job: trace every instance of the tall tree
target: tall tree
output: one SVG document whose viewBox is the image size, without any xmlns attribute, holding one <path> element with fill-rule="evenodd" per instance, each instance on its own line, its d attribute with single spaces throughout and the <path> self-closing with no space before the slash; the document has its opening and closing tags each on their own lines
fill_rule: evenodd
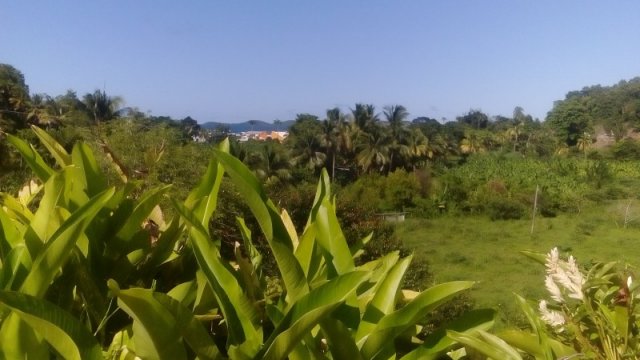
<svg viewBox="0 0 640 360">
<path fill-rule="evenodd" d="M 390 138 L 386 129 L 378 126 L 369 132 L 363 132 L 358 141 L 357 150 L 357 158 L 358 164 L 363 172 L 366 173 L 374 169 L 378 171 L 383 171 L 389 162 L 389 152 Z"/>
<path fill-rule="evenodd" d="M 360 130 L 367 132 L 371 129 L 371 127 L 375 126 L 378 121 L 378 116 L 375 112 L 375 106 L 371 104 L 367 104 L 357 103 L 352 111 L 353 120 Z"/>
<path fill-rule="evenodd" d="M 406 145 L 409 163 L 409 164 L 414 171 L 417 166 L 424 160 L 428 159 L 432 159 L 434 155 L 434 150 L 431 146 L 428 139 L 422 132 L 419 128 L 412 128 L 409 132 L 406 138 Z"/>
<path fill-rule="evenodd" d="M 110 120 L 118 116 L 117 111 L 123 103 L 122 98 L 115 96 L 116 97 L 108 96 L 104 90 L 97 90 L 93 93 L 89 93 L 85 95 L 83 99 L 88 112 L 92 116 L 95 123 L 98 123 Z"/>
<path fill-rule="evenodd" d="M 27 117 L 30 123 L 38 124 L 40 126 L 49 127 L 47 126 L 59 124 L 60 120 L 58 116 L 58 105 L 53 98 L 46 94 L 34 94 L 31 98 L 31 105 Z"/>
<path fill-rule="evenodd" d="M 462 116 L 457 117 L 457 121 L 465 124 L 477 130 L 479 129 L 483 129 L 487 127 L 489 123 L 489 119 L 486 114 L 479 110 L 472 109 L 466 114 Z"/>
<path fill-rule="evenodd" d="M 281 144 L 271 140 L 261 144 L 256 152 L 252 153 L 249 157 L 249 165 L 261 181 L 270 186 L 281 184 L 291 179 L 291 162 L 287 153 Z"/>
<path fill-rule="evenodd" d="M 582 135 L 586 132 L 590 132 L 592 128 L 592 116 L 582 98 L 574 98 L 570 100 L 557 102 L 547 116 L 546 125 L 551 127 L 556 133 L 558 138 L 569 146 L 575 146 Z"/>
<path fill-rule="evenodd" d="M 333 182 L 335 179 L 336 157 L 340 147 L 340 128 L 344 125 L 345 119 L 340 109 L 338 107 L 327 110 L 326 118 L 322 124 L 322 136 L 321 140 L 328 160 L 330 159 L 331 178 Z"/>
<path fill-rule="evenodd" d="M 323 151 L 323 146 L 321 138 L 322 130 L 322 126 L 317 116 L 306 114 L 298 114 L 295 123 L 289 128 L 289 135 L 286 140 L 292 150 L 294 155 L 293 160 L 297 165 L 313 170 L 320 168 L 326 162 L 326 155 Z"/>
<path fill-rule="evenodd" d="M 395 105 L 391 106 L 384 107 L 384 116 L 388 122 L 390 139 L 389 150 L 389 172 L 394 171 L 398 163 L 400 163 L 404 155 L 408 155 L 408 149 L 405 140 L 407 133 L 405 122 L 409 114 L 405 107 L 401 105 Z"/>
<path fill-rule="evenodd" d="M 0 131 L 11 132 L 23 128 L 27 126 L 27 115 L 29 107 L 29 89 L 25 82 L 24 75 L 13 66 L 6 64 L 0 64 Z"/>
</svg>

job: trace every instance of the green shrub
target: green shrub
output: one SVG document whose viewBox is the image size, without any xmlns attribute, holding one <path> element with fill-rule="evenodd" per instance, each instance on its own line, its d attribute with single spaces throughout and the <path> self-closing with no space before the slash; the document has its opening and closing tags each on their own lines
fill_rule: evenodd
<svg viewBox="0 0 640 360">
<path fill-rule="evenodd" d="M 614 158 L 620 160 L 636 160 L 640 159 L 640 144 L 638 141 L 631 139 L 625 139 L 618 142 L 611 147 L 611 153 Z"/>
<path fill-rule="evenodd" d="M 519 219 L 523 218 L 526 214 L 527 208 L 519 202 L 515 200 L 510 198 L 503 197 L 501 198 L 495 198 L 490 200 L 485 204 L 485 208 L 487 213 L 492 220 L 504 220 Z"/>
</svg>

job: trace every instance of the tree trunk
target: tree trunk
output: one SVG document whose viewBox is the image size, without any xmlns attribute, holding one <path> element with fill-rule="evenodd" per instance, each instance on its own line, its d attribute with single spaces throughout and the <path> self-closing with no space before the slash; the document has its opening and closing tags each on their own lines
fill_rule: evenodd
<svg viewBox="0 0 640 360">
<path fill-rule="evenodd" d="M 332 168 L 331 183 L 333 184 L 335 181 L 335 163 L 336 157 L 335 150 L 332 155 Z"/>
</svg>

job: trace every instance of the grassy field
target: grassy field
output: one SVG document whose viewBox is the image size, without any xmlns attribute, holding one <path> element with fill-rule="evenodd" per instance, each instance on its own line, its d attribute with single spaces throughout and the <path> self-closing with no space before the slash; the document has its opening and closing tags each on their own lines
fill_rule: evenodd
<svg viewBox="0 0 640 360">
<path fill-rule="evenodd" d="M 563 255 L 572 254 L 581 266 L 594 262 L 618 260 L 630 266 L 635 273 L 640 263 L 640 202 L 621 201 L 604 204 L 586 209 L 577 214 L 563 214 L 553 218 L 536 218 L 534 232 L 531 236 L 531 220 L 492 221 L 485 217 L 445 217 L 434 219 L 410 219 L 397 226 L 397 233 L 408 247 L 414 249 L 415 255 L 428 261 L 437 283 L 455 280 L 476 280 L 478 284 L 471 294 L 478 307 L 491 307 L 499 310 L 502 322 L 511 323 L 519 322 L 522 316 L 515 302 L 514 292 L 536 302 L 546 296 L 544 285 L 544 267 L 518 252 L 522 250 L 531 250 L 545 253 L 557 246 Z M 630 221 L 624 226 L 625 213 Z"/>
</svg>

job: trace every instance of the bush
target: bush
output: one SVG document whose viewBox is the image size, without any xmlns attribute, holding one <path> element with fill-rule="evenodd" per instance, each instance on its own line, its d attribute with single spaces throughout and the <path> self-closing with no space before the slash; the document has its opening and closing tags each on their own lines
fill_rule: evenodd
<svg viewBox="0 0 640 360">
<path fill-rule="evenodd" d="M 524 217 L 526 213 L 526 209 L 524 205 L 517 201 L 506 197 L 500 198 L 495 198 L 488 201 L 485 206 L 485 210 L 491 219 L 492 220 L 501 220 L 520 219 Z"/>
<path fill-rule="evenodd" d="M 631 139 L 625 139 L 618 142 L 611 147 L 611 153 L 614 159 L 623 160 L 636 160 L 640 159 L 640 144 L 638 141 Z"/>
</svg>

